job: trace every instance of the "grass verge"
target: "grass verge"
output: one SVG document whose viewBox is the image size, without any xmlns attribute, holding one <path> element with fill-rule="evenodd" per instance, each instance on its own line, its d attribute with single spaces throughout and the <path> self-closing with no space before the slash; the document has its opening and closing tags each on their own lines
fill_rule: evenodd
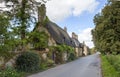
<svg viewBox="0 0 120 77">
<path fill-rule="evenodd" d="M 101 65 L 102 69 L 102 76 L 105 77 L 120 77 L 116 70 L 115 69 L 108 61 L 106 58 L 106 56 L 101 56 L 101 61 L 102 61 Z"/>
</svg>

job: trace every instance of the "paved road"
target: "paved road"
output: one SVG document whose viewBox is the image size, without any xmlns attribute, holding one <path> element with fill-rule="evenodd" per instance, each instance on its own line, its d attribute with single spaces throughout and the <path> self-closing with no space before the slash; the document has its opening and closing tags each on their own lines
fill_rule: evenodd
<svg viewBox="0 0 120 77">
<path fill-rule="evenodd" d="M 46 71 L 39 73 L 29 76 L 27 77 L 101 77 L 100 63 L 100 59 L 98 54 L 94 54 L 92 55 L 80 58 L 79 59 L 69 63 L 57 66 L 57 67 L 49 69 Z"/>
</svg>

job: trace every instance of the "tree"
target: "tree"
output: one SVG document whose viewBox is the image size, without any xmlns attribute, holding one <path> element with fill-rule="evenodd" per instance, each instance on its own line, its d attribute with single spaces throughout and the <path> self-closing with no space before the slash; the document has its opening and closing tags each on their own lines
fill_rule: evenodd
<svg viewBox="0 0 120 77">
<path fill-rule="evenodd" d="M 108 2 L 108 3 L 103 9 L 101 13 L 95 15 L 94 20 L 94 22 L 96 26 L 92 31 L 93 39 L 95 45 L 97 49 L 98 50 L 104 53 L 114 53 L 112 52 L 120 53 L 120 3 L 119 1 L 115 1 L 111 0 L 109 1 Z"/>
<path fill-rule="evenodd" d="M 12 27 L 11 29 L 13 34 L 14 32 L 14 39 L 16 36 L 18 40 L 19 38 L 19 45 L 21 45 L 22 49 L 22 51 L 25 51 L 25 47 L 26 41 L 29 31 L 28 28 L 32 25 L 30 24 L 34 24 L 39 21 L 35 20 L 37 19 L 35 15 L 33 14 L 37 13 L 38 9 L 41 5 L 43 3 L 45 3 L 49 0 L 38 0 L 40 1 L 36 0 L 4 0 L 6 1 L 2 1 L 6 3 L 6 7 L 3 8 L 7 8 L 11 10 L 3 10 L 1 9 L 3 13 L 10 14 L 8 15 L 12 18 L 11 19 L 10 21 L 13 23 L 11 23 Z"/>
<path fill-rule="evenodd" d="M 8 21 L 8 17 L 3 14 L 0 14 L 0 53 L 2 53 L 1 56 L 4 54 L 4 51 L 6 51 L 7 49 L 5 49 L 6 44 L 5 44 L 5 41 L 7 41 L 8 38 L 8 30 L 7 30 L 9 26 L 9 21 Z M 6 52 L 5 53 L 6 53 Z"/>
<path fill-rule="evenodd" d="M 13 49 L 13 42 L 11 41 L 13 41 L 11 37 L 10 36 L 10 31 L 9 30 L 10 26 L 10 22 L 9 21 L 10 17 L 8 15 L 1 13 L 0 14 L 0 56 L 4 57 L 6 62 L 8 60 L 9 60 L 11 56 L 12 58 L 13 54 L 12 55 L 10 51 Z"/>
</svg>

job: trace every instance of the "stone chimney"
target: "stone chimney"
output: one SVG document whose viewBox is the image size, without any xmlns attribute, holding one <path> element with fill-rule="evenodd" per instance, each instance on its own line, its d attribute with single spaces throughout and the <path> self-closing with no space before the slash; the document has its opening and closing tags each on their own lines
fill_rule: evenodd
<svg viewBox="0 0 120 77">
<path fill-rule="evenodd" d="M 83 41 L 83 45 L 86 46 L 85 41 Z"/>
<path fill-rule="evenodd" d="M 78 39 L 78 35 L 73 32 L 72 33 L 72 38 L 79 40 Z"/>
<path fill-rule="evenodd" d="M 67 27 L 64 27 L 64 31 L 68 32 L 67 31 Z"/>
<path fill-rule="evenodd" d="M 43 22 L 46 18 L 46 9 L 45 4 L 43 4 L 39 7 L 38 8 L 38 22 Z"/>
</svg>

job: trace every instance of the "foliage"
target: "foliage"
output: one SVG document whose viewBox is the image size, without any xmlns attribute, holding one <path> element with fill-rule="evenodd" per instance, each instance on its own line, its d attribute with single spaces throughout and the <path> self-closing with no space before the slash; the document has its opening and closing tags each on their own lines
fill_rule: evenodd
<svg viewBox="0 0 120 77">
<path fill-rule="evenodd" d="M 24 52 L 19 56 L 18 57 L 16 60 L 16 69 L 20 71 L 31 72 L 35 71 L 39 69 L 40 60 L 38 54 L 31 52 Z"/>
<path fill-rule="evenodd" d="M 94 20 L 95 25 L 96 25 L 95 29 L 92 30 L 93 40 L 96 47 L 98 51 L 101 51 L 103 53 L 112 53 L 113 51 L 117 53 L 120 53 L 120 2 L 118 1 L 110 0 L 108 3 L 103 9 L 101 13 L 95 15 Z"/>
<path fill-rule="evenodd" d="M 3 51 L 0 51 L 0 57 L 3 57 L 5 62 L 9 61 L 9 60 L 15 56 L 16 54 L 11 52 L 5 51 L 1 50 Z"/>
<path fill-rule="evenodd" d="M 73 48 L 64 44 L 63 45 L 59 45 L 55 46 L 55 50 L 62 53 L 63 52 L 74 53 L 74 52 Z"/>
<path fill-rule="evenodd" d="M 68 59 L 68 61 L 72 61 L 76 59 L 77 58 L 75 54 L 74 53 L 70 53 L 70 55 Z"/>
<path fill-rule="evenodd" d="M 14 69 L 9 67 L 10 68 L 6 68 L 5 70 L 0 71 L 0 77 L 23 77 L 24 73 L 18 72 Z"/>
<path fill-rule="evenodd" d="M 71 56 L 69 56 L 70 60 L 72 57 L 72 61 L 75 55 L 74 54 L 74 49 L 71 47 L 64 44 L 61 45 L 58 45 L 54 47 L 54 51 L 56 55 L 56 57 L 55 62 L 58 63 L 64 63 L 65 61 L 63 59 L 63 53 L 67 53 L 66 54 Z"/>
<path fill-rule="evenodd" d="M 19 44 L 20 42 L 19 46 L 21 46 L 21 50 L 23 51 L 27 50 L 25 48 L 26 44 L 26 40 L 28 36 L 30 26 L 36 25 L 35 24 L 37 21 L 38 23 L 37 18 L 34 14 L 37 12 L 38 12 L 38 7 L 40 7 L 42 3 L 46 3 L 48 1 L 40 0 L 42 1 L 28 0 L 5 0 L 2 2 L 5 2 L 6 6 L 4 7 L 10 9 L 6 11 L 7 10 L 3 10 L 1 9 L 3 13 L 7 14 L 10 18 L 9 22 L 10 20 L 11 24 L 10 22 L 11 26 L 11 27 L 10 29 L 13 34 L 13 38 L 15 38 L 19 39 Z M 2 23 L 3 24 L 4 24 L 3 20 Z M 7 29 L 6 27 L 5 31 Z M 0 29 L 3 30 L 5 29 Z M 5 24 L 7 24 L 6 22 Z"/>
<path fill-rule="evenodd" d="M 9 23 L 10 17 L 8 17 L 8 15 L 1 13 L 0 14 L 0 56 L 4 57 L 7 61 L 9 59 L 14 55 L 10 54 L 12 53 L 8 51 L 11 51 L 13 48 L 13 43 L 12 45 L 13 41 L 12 43 L 13 40 L 11 40 L 10 35 L 10 33 L 8 29 L 10 28 L 10 21 Z"/>
<path fill-rule="evenodd" d="M 50 67 L 54 65 L 55 64 L 53 60 L 51 59 L 47 59 L 47 66 Z"/>
<path fill-rule="evenodd" d="M 40 65 L 40 69 L 43 70 L 49 69 L 48 68 L 47 63 L 46 62 L 42 62 Z"/>
<path fill-rule="evenodd" d="M 119 77 L 119 76 L 117 72 L 114 68 L 109 62 L 106 57 L 107 56 L 103 56 L 101 57 L 102 61 L 102 64 L 101 62 L 102 65 L 101 64 L 102 67 L 102 73 L 103 77 Z"/>
<path fill-rule="evenodd" d="M 53 60 L 49 59 L 45 60 L 47 61 L 42 61 L 40 64 L 40 68 L 43 70 L 48 69 L 50 67 L 54 66 L 54 64 L 55 64 Z"/>
<path fill-rule="evenodd" d="M 48 45 L 48 36 L 45 32 L 33 31 L 30 35 L 30 39 L 28 40 L 32 43 L 30 44 L 34 44 L 33 45 L 36 50 L 40 50 L 45 49 Z"/>
<path fill-rule="evenodd" d="M 90 49 L 91 54 L 92 54 L 96 53 L 96 51 L 95 47 L 94 47 Z"/>
<path fill-rule="evenodd" d="M 49 19 L 47 15 L 44 21 L 43 22 L 44 27 L 50 20 Z"/>
<path fill-rule="evenodd" d="M 108 54 L 107 59 L 112 66 L 118 71 L 118 72 L 120 76 L 120 55 L 109 55 Z"/>
<path fill-rule="evenodd" d="M 0 25 L 0 39 L 4 38 L 4 36 L 5 38 L 8 31 L 7 30 L 10 24 L 9 21 L 9 17 L 4 14 L 1 13 L 0 16 L 0 22 L 1 20 Z M 0 42 L 0 44 L 1 44 L 1 43 Z"/>
</svg>

